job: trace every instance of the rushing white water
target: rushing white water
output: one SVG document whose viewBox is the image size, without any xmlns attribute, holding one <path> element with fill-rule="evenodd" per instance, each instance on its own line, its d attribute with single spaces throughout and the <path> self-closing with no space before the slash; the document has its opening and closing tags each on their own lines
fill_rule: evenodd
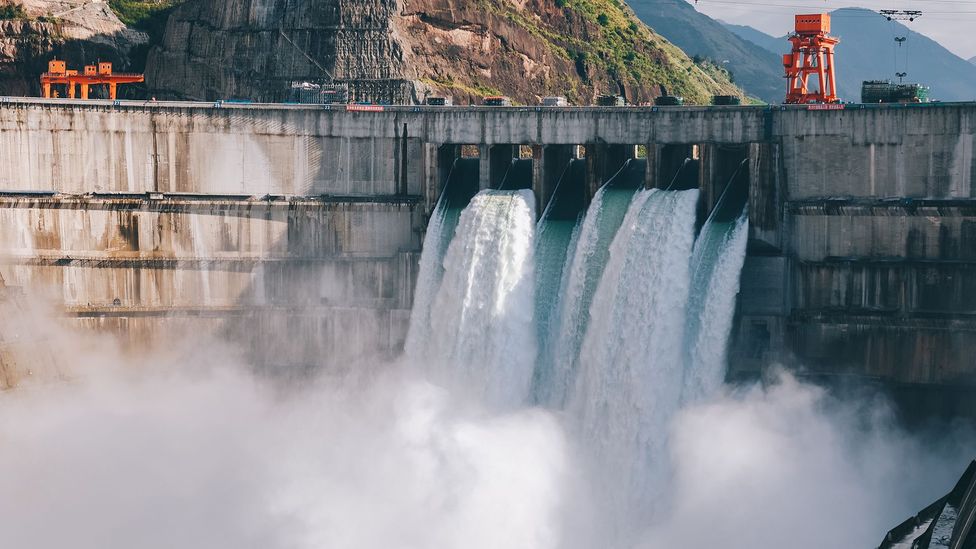
<svg viewBox="0 0 976 549">
<path fill-rule="evenodd" d="M 426 364 L 433 379 L 453 389 L 467 393 L 493 406 L 508 408 L 524 404 L 528 397 L 536 356 L 536 342 L 534 322 L 534 259 L 535 207 L 532 191 L 481 191 L 461 214 L 455 238 L 451 242 L 444 260 L 444 274 L 431 306 L 430 325 L 425 341 L 415 341 L 413 350 Z"/>
<path fill-rule="evenodd" d="M 930 545 L 930 549 L 949 549 L 951 546 L 951 540 L 958 516 L 958 512 L 956 508 L 950 504 L 947 504 L 938 518 L 932 534 Z"/>
<path fill-rule="evenodd" d="M 687 360 L 682 388 L 682 401 L 687 404 L 715 394 L 725 380 L 728 341 L 733 321 L 736 299 L 739 291 L 740 275 L 745 259 L 748 234 L 748 218 L 744 213 L 732 222 L 708 220 L 695 244 L 691 265 L 692 292 L 688 303 L 688 319 L 685 337 L 687 353 Z"/>
<path fill-rule="evenodd" d="M 541 384 L 538 392 L 539 403 L 559 409 L 564 407 L 577 371 L 579 351 L 589 323 L 589 312 L 595 290 L 607 263 L 610 245 L 622 222 L 635 193 L 635 189 L 618 189 L 605 186 L 595 194 L 576 238 L 574 250 L 566 256 L 567 266 L 563 271 L 560 283 L 560 302 L 551 323 L 553 327 L 550 337 L 552 368 Z"/>
<path fill-rule="evenodd" d="M 543 221 L 537 228 L 536 263 L 536 308 L 537 338 L 539 342 L 539 351 L 534 388 L 535 401 L 540 402 L 548 401 L 551 397 L 551 391 L 555 356 L 554 335 L 557 331 L 561 300 L 560 296 L 572 256 L 579 240 L 581 221 Z"/>
<path fill-rule="evenodd" d="M 404 349 L 408 355 L 417 356 L 424 344 L 429 338 L 431 308 L 435 294 L 440 284 L 443 272 L 443 253 L 449 243 L 455 227 L 454 223 L 447 224 L 448 208 L 446 197 L 441 197 L 429 221 L 423 245 L 423 251 L 420 261 L 417 283 L 414 295 L 414 303 L 411 313 L 409 330 Z M 444 234 L 449 230 L 451 235 Z"/>
<path fill-rule="evenodd" d="M 429 337 L 431 308 L 442 279 L 444 271 L 443 261 L 449 246 L 453 239 L 462 210 L 467 206 L 477 187 L 478 169 L 477 159 L 458 159 L 452 169 L 445 187 L 437 203 L 429 221 L 424 241 L 408 334 L 405 345 L 405 351 L 408 356 L 420 356 Z"/>
<path fill-rule="evenodd" d="M 534 402 L 543 402 L 549 399 L 554 359 L 553 347 L 555 343 L 553 336 L 557 331 L 563 285 L 574 252 L 576 248 L 584 215 L 585 160 L 575 159 L 568 165 L 558 185 L 537 226 L 536 245 L 536 320 L 539 351 L 533 385 Z"/>
<path fill-rule="evenodd" d="M 597 193 L 581 224 L 574 228 L 571 218 L 552 235 L 535 231 L 532 192 L 483 191 L 474 198 L 455 223 L 447 223 L 447 211 L 440 203 L 428 229 L 407 349 L 411 362 L 424 365 L 433 381 L 495 408 L 512 409 L 527 403 L 530 395 L 545 408 L 566 409 L 565 420 L 584 450 L 590 478 L 600 480 L 592 496 L 602 503 L 593 523 L 601 525 L 598 537 L 609 546 L 628 546 L 669 499 L 668 426 L 685 402 L 697 400 L 715 391 L 724 380 L 725 351 L 733 315 L 748 228 L 744 215 L 733 221 L 709 219 L 696 244 L 695 225 L 699 191 L 636 191 L 634 186 L 606 186 Z M 545 254 L 548 242 L 554 250 L 568 248 L 562 269 Z M 536 252 L 545 263 L 536 271 Z"/>
<path fill-rule="evenodd" d="M 689 289 L 689 258 L 693 248 L 698 191 L 671 192 L 650 189 L 637 194 L 610 248 L 610 258 L 593 299 L 590 322 L 580 355 L 580 371 L 569 408 L 578 421 L 581 434 L 592 454 L 605 500 L 611 502 L 612 516 L 606 518 L 611 538 L 625 538 L 633 533 L 626 531 L 650 516 L 655 502 L 662 494 L 667 470 L 665 444 L 667 425 L 678 407 L 683 370 L 682 342 Z"/>
</svg>

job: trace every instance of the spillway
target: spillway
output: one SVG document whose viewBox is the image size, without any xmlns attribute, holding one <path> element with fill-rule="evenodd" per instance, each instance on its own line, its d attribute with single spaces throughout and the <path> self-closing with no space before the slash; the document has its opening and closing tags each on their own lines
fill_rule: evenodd
<svg viewBox="0 0 976 549">
<path fill-rule="evenodd" d="M 452 220 L 466 196 L 452 203 L 442 196 L 428 229 L 406 355 L 436 382 L 493 406 L 508 409 L 531 402 L 559 411 L 584 450 L 586 464 L 601 481 L 597 497 L 607 505 L 598 521 L 609 529 L 601 534 L 612 544 L 633 542 L 634 525 L 643 524 L 666 504 L 670 471 L 667 455 L 669 424 L 684 403 L 708 397 L 720 387 L 725 378 L 725 352 L 735 307 L 748 230 L 743 186 L 725 194 L 697 233 L 699 190 L 641 190 L 646 164 L 633 159 L 597 193 L 584 213 L 585 160 L 570 160 L 537 226 L 534 220 L 534 202 L 531 190 L 482 191 Z M 475 177 L 473 167 L 463 177 Z"/>
<path fill-rule="evenodd" d="M 611 246 L 608 261 L 590 307 L 590 321 L 581 350 L 579 373 L 568 407 L 591 454 L 604 496 L 616 513 L 605 520 L 619 533 L 648 516 L 663 493 L 667 472 L 665 443 L 668 423 L 678 407 L 683 373 L 682 343 L 690 284 L 689 259 L 693 248 L 698 191 L 666 191 L 656 190 L 641 191 L 634 199 Z"/>
<path fill-rule="evenodd" d="M 477 191 L 479 163 L 477 159 L 458 158 L 455 162 L 447 182 L 428 223 L 414 296 L 414 305 L 411 311 L 410 325 L 405 344 L 405 352 L 409 355 L 418 355 L 429 336 L 431 307 L 444 273 L 443 259 L 453 238 L 462 211 Z"/>
<path fill-rule="evenodd" d="M 564 406 L 577 371 L 579 351 L 589 323 L 589 310 L 597 286 L 608 260 L 610 245 L 620 226 L 637 189 L 643 182 L 644 162 L 631 159 L 622 170 L 596 193 L 581 225 L 574 250 L 566 256 L 567 265 L 560 281 L 559 298 L 549 337 L 552 357 L 551 368 L 541 374 L 537 393 L 540 403 L 557 408 Z"/>
<path fill-rule="evenodd" d="M 682 389 L 682 401 L 686 404 L 705 398 L 715 393 L 725 380 L 728 340 L 732 327 L 736 301 L 740 286 L 740 275 L 745 260 L 748 235 L 748 219 L 746 208 L 748 182 L 741 167 L 726 187 L 696 240 L 691 260 L 691 286 L 685 334 L 686 367 Z"/>
<path fill-rule="evenodd" d="M 577 245 L 581 224 L 586 211 L 584 202 L 585 160 L 575 159 L 568 164 L 546 209 L 542 215 L 537 228 L 536 259 L 536 308 L 535 313 L 539 346 L 539 355 L 533 391 L 536 402 L 550 401 L 554 364 L 554 333 L 559 324 L 561 296 L 569 269 L 569 264 Z"/>
<path fill-rule="evenodd" d="M 419 331 L 408 354 L 428 372 L 431 378 L 464 394 L 468 394 L 494 407 L 509 408 L 524 404 L 528 398 L 536 357 L 534 317 L 534 265 L 535 205 L 532 191 L 481 191 L 461 213 L 456 232 L 443 259 L 443 275 L 430 307 L 429 326 L 424 338 Z M 438 285 L 436 281 L 422 280 L 417 284 Z M 437 276 L 428 269 L 427 276 Z"/>
</svg>

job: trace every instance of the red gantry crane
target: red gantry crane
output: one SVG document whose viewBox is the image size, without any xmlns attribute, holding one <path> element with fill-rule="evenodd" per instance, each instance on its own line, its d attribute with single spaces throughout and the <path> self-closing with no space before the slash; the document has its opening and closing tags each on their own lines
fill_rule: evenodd
<svg viewBox="0 0 976 549">
<path fill-rule="evenodd" d="M 830 14 L 808 14 L 795 16 L 795 32 L 788 37 L 792 45 L 792 53 L 783 55 L 783 63 L 785 68 L 788 85 L 785 104 L 830 103 L 838 103 L 834 62 L 834 49 L 840 39 L 829 35 L 831 23 Z M 820 87 L 815 90 L 811 89 L 810 77 L 816 75 Z"/>
<path fill-rule="evenodd" d="M 144 75 L 128 73 L 114 73 L 112 63 L 106 62 L 100 62 L 96 65 L 85 65 L 83 75 L 76 70 L 68 69 L 65 61 L 55 59 L 49 62 L 48 72 L 41 75 L 40 79 L 44 98 L 52 98 L 52 85 L 67 85 L 67 98 L 76 98 L 76 86 L 80 88 L 80 99 L 88 99 L 90 87 L 94 85 L 108 85 L 109 98 L 113 100 L 117 98 L 117 88 L 119 84 L 138 83 L 144 81 Z"/>
</svg>

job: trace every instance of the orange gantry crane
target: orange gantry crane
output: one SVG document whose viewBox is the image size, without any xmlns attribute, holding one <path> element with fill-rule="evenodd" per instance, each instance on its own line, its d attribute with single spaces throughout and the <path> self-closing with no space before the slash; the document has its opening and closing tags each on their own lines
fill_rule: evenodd
<svg viewBox="0 0 976 549">
<path fill-rule="evenodd" d="M 53 85 L 67 85 L 67 98 L 76 98 L 76 87 L 80 89 L 80 99 L 88 99 L 91 85 L 107 85 L 110 99 L 116 99 L 118 85 L 122 84 L 139 83 L 144 81 L 144 75 L 131 73 L 114 73 L 112 62 L 100 62 L 96 65 L 86 65 L 82 74 L 75 70 L 68 69 L 65 61 L 55 59 L 49 62 L 48 72 L 41 75 L 40 79 L 44 98 L 52 98 Z"/>
<path fill-rule="evenodd" d="M 831 19 L 829 14 L 808 14 L 795 16 L 795 32 L 788 37 L 792 45 L 792 53 L 783 55 L 783 64 L 785 68 L 787 81 L 787 94 L 785 103 L 790 104 L 823 103 L 835 103 L 839 101 L 836 90 L 836 77 L 834 63 L 834 49 L 840 40 L 830 35 Z M 819 89 L 811 89 L 810 76 L 817 75 Z"/>
</svg>

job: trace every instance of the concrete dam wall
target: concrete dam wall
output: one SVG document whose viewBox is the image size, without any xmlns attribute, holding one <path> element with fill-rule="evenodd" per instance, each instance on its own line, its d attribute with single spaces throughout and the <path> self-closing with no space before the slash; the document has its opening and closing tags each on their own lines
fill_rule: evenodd
<svg viewBox="0 0 976 549">
<path fill-rule="evenodd" d="M 48 102 L 0 104 L 0 271 L 9 286 L 52 291 L 74 323 L 120 334 L 136 345 L 176 330 L 217 332 L 240 337 L 272 330 L 296 336 L 272 349 L 255 346 L 256 360 L 270 365 L 344 364 L 365 353 L 396 354 L 405 337 L 425 222 L 456 158 L 464 151 L 478 150 L 480 188 L 497 187 L 515 158 L 531 151 L 531 183 L 539 203 L 545 205 L 568 161 L 583 156 L 586 166 L 586 193 L 591 194 L 634 154 L 646 155 L 646 186 L 667 186 L 687 157 L 698 169 L 682 171 L 685 186 L 699 186 L 705 213 L 744 160 L 748 168 L 750 239 L 730 357 L 731 375 L 752 375 L 780 362 L 812 374 L 865 376 L 910 387 L 972 387 L 976 382 L 971 358 L 976 352 L 976 201 L 973 148 L 976 105 L 856 106 L 827 111 L 795 107 L 672 108 L 447 108 L 393 107 L 374 113 L 315 107 L 174 103 Z"/>
<path fill-rule="evenodd" d="M 221 334 L 252 345 L 254 361 L 273 366 L 305 366 L 313 359 L 337 366 L 370 355 L 391 356 L 401 347 L 408 320 L 423 219 L 416 176 L 412 197 L 397 192 L 397 172 L 387 160 L 394 151 L 373 148 L 391 144 L 384 139 L 321 143 L 301 127 L 271 127 L 246 132 L 234 126 L 242 111 L 218 121 L 203 110 L 131 111 L 124 114 L 101 108 L 19 106 L 1 109 L 0 152 L 3 156 L 0 201 L 0 272 L 8 285 L 51 294 L 74 323 L 117 334 L 134 347 L 202 333 Z M 261 334 L 290 333 L 288 340 L 265 338 Z"/>
</svg>

